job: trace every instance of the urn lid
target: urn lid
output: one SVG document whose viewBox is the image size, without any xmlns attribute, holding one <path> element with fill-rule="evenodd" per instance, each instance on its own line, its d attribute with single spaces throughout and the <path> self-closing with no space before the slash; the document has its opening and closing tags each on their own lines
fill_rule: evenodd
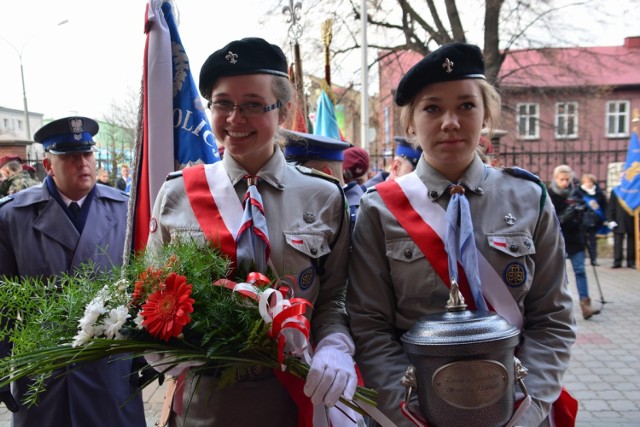
<svg viewBox="0 0 640 427">
<path fill-rule="evenodd" d="M 466 306 L 455 282 L 451 285 L 451 295 L 446 308 L 446 312 L 421 317 L 401 338 L 405 344 L 420 346 L 442 346 L 471 343 L 475 344 L 513 339 L 515 346 L 520 330 L 493 311 L 472 311 L 466 310 Z"/>
</svg>

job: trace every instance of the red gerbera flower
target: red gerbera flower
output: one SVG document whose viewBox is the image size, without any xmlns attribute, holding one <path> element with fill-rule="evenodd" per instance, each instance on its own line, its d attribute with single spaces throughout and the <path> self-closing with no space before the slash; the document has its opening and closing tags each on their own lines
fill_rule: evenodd
<svg viewBox="0 0 640 427">
<path fill-rule="evenodd" d="M 156 291 L 148 296 L 147 302 L 143 304 L 141 314 L 144 319 L 142 323 L 148 330 L 151 335 L 166 341 L 179 335 L 186 324 L 188 324 L 191 320 L 189 313 L 193 312 L 193 303 L 196 301 L 190 297 L 192 290 L 192 285 L 186 283 L 186 277 L 171 273 L 164 281 L 165 286 Z"/>
</svg>

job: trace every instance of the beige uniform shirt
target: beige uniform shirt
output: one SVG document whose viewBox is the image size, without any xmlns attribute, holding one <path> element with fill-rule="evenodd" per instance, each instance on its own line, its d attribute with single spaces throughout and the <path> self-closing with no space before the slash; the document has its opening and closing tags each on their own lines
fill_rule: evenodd
<svg viewBox="0 0 640 427">
<path fill-rule="evenodd" d="M 572 312 L 572 300 L 567 288 L 563 241 L 553 207 L 547 196 L 541 207 L 541 188 L 537 183 L 485 165 L 477 157 L 459 181 L 465 184 L 473 221 L 476 246 L 501 278 L 518 305 L 524 319 L 518 356 L 529 372 L 525 382 L 533 400 L 532 405 L 518 425 L 539 425 L 547 415 L 551 404 L 559 395 L 562 376 L 568 367 L 571 346 L 575 339 L 575 323 Z M 356 344 L 356 359 L 366 385 L 379 390 L 379 408 L 397 424 L 403 426 L 413 426 L 398 410 L 406 391 L 399 381 L 410 361 L 400 342 L 401 336 L 423 315 L 443 312 L 449 291 L 420 250 L 390 212 L 376 191 L 372 188 L 362 198 L 354 232 L 349 268 L 350 284 L 347 299 L 353 337 Z M 421 158 L 415 172 L 428 189 L 423 196 L 431 203 L 439 203 L 445 210 L 451 197 L 444 191 L 451 183 Z M 507 273 L 515 268 L 524 273 L 515 280 Z M 489 243 L 497 238 L 507 243 L 503 248 Z"/>
</svg>

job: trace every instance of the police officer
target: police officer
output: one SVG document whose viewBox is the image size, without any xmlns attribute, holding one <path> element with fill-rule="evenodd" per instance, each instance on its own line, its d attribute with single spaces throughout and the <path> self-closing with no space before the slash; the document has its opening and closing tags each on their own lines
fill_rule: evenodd
<svg viewBox="0 0 640 427">
<path fill-rule="evenodd" d="M 422 148 L 413 146 L 405 137 L 397 136 L 393 138 L 397 142 L 394 158 L 392 161 L 389 173 L 382 171 L 378 173 L 363 185 L 368 188 L 373 186 L 388 179 L 394 179 L 414 171 L 422 152 Z"/>
<path fill-rule="evenodd" d="M 363 196 L 352 242 L 347 303 L 356 350 L 356 359 L 366 385 L 378 389 L 378 408 L 398 426 L 413 426 L 398 409 L 406 391 L 399 381 L 410 362 L 399 338 L 422 316 L 445 311 L 451 277 L 468 282 L 463 292 L 470 309 L 490 307 L 522 330 L 518 356 L 529 372 L 524 381 L 533 401 L 516 425 L 538 426 L 546 423 L 552 405 L 561 393 L 561 379 L 568 366 L 575 333 L 571 296 L 567 288 L 563 241 L 553 207 L 540 180 L 523 170 L 497 169 L 483 164 L 475 151 L 484 123 L 491 128 L 500 118 L 500 97 L 484 77 L 484 62 L 480 49 L 472 44 L 452 43 L 433 51 L 410 69 L 400 81 L 395 97 L 395 103 L 403 108 L 403 129 L 424 149 L 415 171 L 397 179 L 378 184 Z M 464 231 L 470 232 L 462 247 L 459 243 Z M 461 263 L 465 274 L 458 272 Z"/>
<path fill-rule="evenodd" d="M 340 182 L 344 188 L 344 183 L 342 169 L 342 165 L 344 157 L 344 150 L 350 147 L 350 144 L 336 139 L 324 136 L 286 130 L 283 132 L 286 138 L 285 147 L 285 157 L 288 161 L 298 165 L 309 167 L 317 170 L 333 177 Z"/>
<path fill-rule="evenodd" d="M 298 406 L 284 385 L 271 371 L 253 370 L 234 384 L 220 389 L 217 375 L 187 375 L 184 381 L 184 393 L 175 393 L 169 424 L 173 426 L 298 426 L 298 419 L 327 419 L 324 405 L 333 406 L 342 394 L 349 398 L 355 393 L 356 377 L 352 356 L 354 347 L 349 332 L 344 304 L 349 240 L 349 226 L 343 193 L 338 182 L 306 167 L 297 167 L 287 162 L 278 144 L 283 139 L 278 130 L 291 112 L 295 90 L 289 80 L 286 59 L 281 49 L 260 38 L 245 38 L 230 43 L 210 55 L 201 69 L 199 86 L 201 95 L 209 101 L 212 129 L 217 141 L 226 148 L 221 162 L 187 168 L 164 183 L 156 199 L 147 249 L 151 254 L 173 240 L 182 237 L 194 238 L 204 243 L 208 239 L 218 243 L 223 253 L 231 258 L 237 275 L 253 270 L 264 273 L 268 270 L 279 276 L 290 275 L 295 276 L 294 294 L 314 304 L 311 326 L 315 352 L 303 390 L 298 390 L 297 398 L 310 397 L 312 405 Z M 254 245 L 248 248 L 245 244 L 246 232 L 252 233 Z M 250 210 L 252 200 L 264 209 Z M 315 407 L 312 415 L 306 411 Z M 191 197 L 198 194 L 208 197 Z"/>
<path fill-rule="evenodd" d="M 96 186 L 96 168 L 93 137 L 99 130 L 98 123 L 88 117 L 73 116 L 53 121 L 39 129 L 34 136 L 35 141 L 42 144 L 45 152 L 43 165 L 47 173 L 43 185 L 32 187 L 6 197 L 0 207 L 0 277 L 51 277 L 61 273 L 73 272 L 83 263 L 91 260 L 97 268 L 110 269 L 114 263 L 121 263 L 124 249 L 128 199 L 121 191 L 105 186 Z M 143 407 L 132 360 L 104 360 L 70 367 L 63 372 L 54 372 L 48 380 L 46 392 L 40 396 L 38 405 L 28 408 L 19 403 L 28 390 L 29 379 L 14 381 L 11 390 L 0 391 L 0 398 L 10 409 L 17 410 L 13 415 L 13 426 L 20 427 L 146 426 Z M 4 356 L 11 350 L 5 341 L 0 351 Z"/>
</svg>

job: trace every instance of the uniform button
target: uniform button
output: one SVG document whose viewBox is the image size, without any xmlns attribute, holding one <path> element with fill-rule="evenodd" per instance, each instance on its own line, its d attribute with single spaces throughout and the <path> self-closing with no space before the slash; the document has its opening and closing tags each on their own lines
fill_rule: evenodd
<svg viewBox="0 0 640 427">
<path fill-rule="evenodd" d="M 480 194 L 483 194 L 483 188 L 481 187 L 476 187 L 474 191 Z"/>
<path fill-rule="evenodd" d="M 438 192 L 436 191 L 431 191 L 430 193 L 430 197 L 433 198 L 437 198 L 438 196 Z"/>
<path fill-rule="evenodd" d="M 404 254 L 405 258 L 409 258 L 408 259 L 412 258 L 413 254 L 412 250 L 408 249 L 407 248 L 404 252 Z"/>
<path fill-rule="evenodd" d="M 509 247 L 510 251 L 515 252 L 517 252 L 519 248 L 518 245 L 514 244 L 511 244 Z"/>
<path fill-rule="evenodd" d="M 285 187 L 285 185 L 281 183 L 278 183 L 277 186 L 278 189 L 284 189 Z"/>
<path fill-rule="evenodd" d="M 316 248 L 311 248 L 310 251 L 312 255 L 316 255 L 318 251 L 317 250 Z"/>
</svg>

